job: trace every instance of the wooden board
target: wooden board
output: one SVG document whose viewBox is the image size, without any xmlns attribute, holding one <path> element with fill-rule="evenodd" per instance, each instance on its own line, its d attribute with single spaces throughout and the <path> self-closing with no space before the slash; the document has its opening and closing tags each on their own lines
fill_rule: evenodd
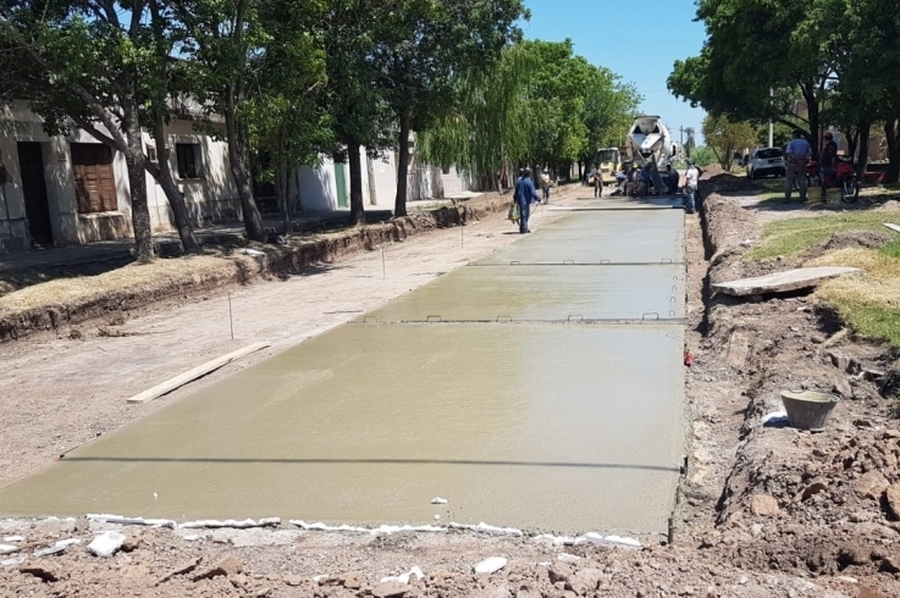
<svg viewBox="0 0 900 598">
<path fill-rule="evenodd" d="M 900 233 L 900 225 L 895 224 L 891 223 L 883 223 L 884 226 L 890 229 L 895 232 Z"/>
<path fill-rule="evenodd" d="M 260 342 L 237 350 L 207 362 L 140 393 L 128 399 L 127 403 L 141 403 L 149 401 L 168 393 L 190 382 L 226 365 L 232 361 L 270 346 L 270 343 Z"/>
<path fill-rule="evenodd" d="M 759 295 L 789 292 L 814 287 L 826 280 L 861 271 L 857 268 L 825 266 L 821 267 L 803 268 L 786 271 L 764 276 L 712 284 L 713 293 L 722 293 L 737 296 Z"/>
</svg>

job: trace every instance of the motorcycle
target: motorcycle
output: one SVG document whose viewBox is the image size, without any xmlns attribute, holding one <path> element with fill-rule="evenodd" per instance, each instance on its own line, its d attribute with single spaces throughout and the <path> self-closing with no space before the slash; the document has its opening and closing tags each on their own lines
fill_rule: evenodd
<svg viewBox="0 0 900 598">
<path fill-rule="evenodd" d="M 808 186 L 820 186 L 824 195 L 826 189 L 836 187 L 840 188 L 840 198 L 842 203 L 847 204 L 855 203 L 859 198 L 860 185 L 851 159 L 838 156 L 836 161 L 833 175 L 823 177 L 818 162 L 811 162 L 807 164 L 806 170 Z"/>
</svg>

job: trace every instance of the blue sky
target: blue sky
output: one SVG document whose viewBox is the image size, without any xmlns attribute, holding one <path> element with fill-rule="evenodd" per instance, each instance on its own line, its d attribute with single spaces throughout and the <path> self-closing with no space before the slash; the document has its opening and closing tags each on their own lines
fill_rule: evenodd
<svg viewBox="0 0 900 598">
<path fill-rule="evenodd" d="M 704 113 L 668 93 L 666 83 L 674 61 L 698 54 L 705 38 L 704 24 L 694 22 L 696 7 L 693 0 L 642 0 L 638 3 L 609 0 L 525 0 L 525 5 L 532 11 L 531 21 L 522 25 L 526 38 L 553 41 L 573 40 L 575 52 L 597 66 L 605 66 L 621 76 L 623 80 L 633 83 L 644 98 L 640 109 L 644 114 L 661 116 L 670 128 L 674 139 L 679 140 L 678 127 L 694 127 L 697 132 L 697 141 L 701 142 L 700 129 Z"/>
</svg>

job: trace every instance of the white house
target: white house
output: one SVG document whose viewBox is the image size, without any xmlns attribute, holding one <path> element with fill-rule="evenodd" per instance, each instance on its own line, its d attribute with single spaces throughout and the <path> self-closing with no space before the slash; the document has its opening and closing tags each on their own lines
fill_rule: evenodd
<svg viewBox="0 0 900 598">
<path fill-rule="evenodd" d="M 295 193 L 298 185 L 293 184 L 291 192 L 294 197 L 293 211 L 327 211 L 349 209 L 349 167 L 347 163 L 335 162 L 331 157 L 323 157 L 321 165 L 313 167 L 303 166 L 298 171 L 299 194 Z M 360 152 L 363 198 L 366 208 L 393 209 L 397 185 L 397 153 L 392 151 L 383 152 L 374 158 L 367 157 L 365 148 L 361 148 Z M 413 158 L 408 175 L 408 200 L 412 201 L 455 196 L 471 189 L 471 182 L 453 166 L 442 169 L 436 167 L 417 165 Z"/>
<path fill-rule="evenodd" d="M 19 101 L 0 105 L 0 252 L 16 252 L 36 246 L 66 245 L 132 237 L 129 183 L 124 155 L 102 144 L 77 126 L 70 126 L 68 134 L 50 137 L 43 131 L 41 118 L 29 109 L 26 102 Z M 195 226 L 240 219 L 241 213 L 238 193 L 231 174 L 226 143 L 194 129 L 195 121 L 188 116 L 171 122 L 165 129 L 171 171 L 184 195 Z M 349 166 L 326 157 L 318 167 L 300 167 L 290 188 L 294 213 L 349 209 Z M 395 152 L 386 152 L 375 158 L 368 158 L 362 148 L 361 155 L 364 205 L 370 209 L 392 209 L 396 193 L 397 163 Z M 469 189 L 469 183 L 453 168 L 442 170 L 416 166 L 414 159 L 409 174 L 409 200 L 449 196 Z M 147 194 L 153 232 L 174 230 L 174 217 L 161 187 L 147 175 Z M 152 160 L 157 154 L 154 139 L 144 133 L 144 151 Z"/>
<path fill-rule="evenodd" d="M 84 243 L 132 236 L 129 183 L 124 156 L 99 142 L 83 130 L 71 125 L 68 135 L 49 137 L 42 128 L 40 117 L 27 108 L 27 103 L 18 101 L 0 106 L 0 250 L 15 251 L 32 247 Z M 165 131 L 170 151 L 170 164 L 178 186 L 183 191 L 195 224 L 239 217 L 238 194 L 229 170 L 226 144 L 194 130 L 192 121 L 175 119 Z M 172 230 L 174 220 L 163 191 L 151 176 L 147 176 L 148 203 L 154 232 Z M 145 133 L 144 138 L 145 150 L 151 158 L 156 154 L 154 141 Z"/>
</svg>

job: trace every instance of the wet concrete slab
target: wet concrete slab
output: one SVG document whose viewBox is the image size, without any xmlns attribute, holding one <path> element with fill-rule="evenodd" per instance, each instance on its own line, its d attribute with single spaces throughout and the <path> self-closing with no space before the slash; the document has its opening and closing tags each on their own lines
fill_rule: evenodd
<svg viewBox="0 0 900 598">
<path fill-rule="evenodd" d="M 490 524 L 569 533 L 588 531 L 662 533 L 673 506 L 682 452 L 683 364 L 684 312 L 683 214 L 676 210 L 575 212 L 477 263 L 457 270 L 371 314 L 312 339 L 189 396 L 140 421 L 79 448 L 40 473 L 0 489 L 0 516 L 83 515 L 90 512 L 179 519 L 275 516 L 338 523 L 429 523 L 434 521 Z M 430 505 L 435 495 L 449 499 L 448 505 Z"/>
<path fill-rule="evenodd" d="M 523 239 L 479 261 L 480 265 L 506 265 L 518 263 L 564 264 L 643 263 L 674 263 L 683 261 L 683 210 L 629 210 L 625 211 L 581 211 L 543 227 L 539 234 L 523 235 Z"/>
<path fill-rule="evenodd" d="M 430 522 L 436 513 L 445 521 L 497 524 L 558 531 L 662 531 L 673 504 L 682 444 L 681 413 L 683 373 L 680 357 L 683 340 L 681 326 L 607 326 L 509 323 L 472 325 L 346 325 L 310 340 L 190 396 L 130 426 L 77 449 L 44 472 L 0 489 L 0 513 L 7 515 L 77 515 L 99 512 L 181 519 L 274 516 L 342 522 Z M 440 508 L 429 504 L 436 495 L 450 500 Z"/>
<path fill-rule="evenodd" d="M 640 267 L 617 265 L 524 265 L 495 268 L 471 266 L 457 270 L 364 317 L 359 321 L 376 319 L 381 322 L 478 320 L 489 321 L 521 320 L 570 321 L 616 319 L 635 320 L 659 318 L 684 318 L 684 266 L 671 264 L 654 264 Z"/>
</svg>

